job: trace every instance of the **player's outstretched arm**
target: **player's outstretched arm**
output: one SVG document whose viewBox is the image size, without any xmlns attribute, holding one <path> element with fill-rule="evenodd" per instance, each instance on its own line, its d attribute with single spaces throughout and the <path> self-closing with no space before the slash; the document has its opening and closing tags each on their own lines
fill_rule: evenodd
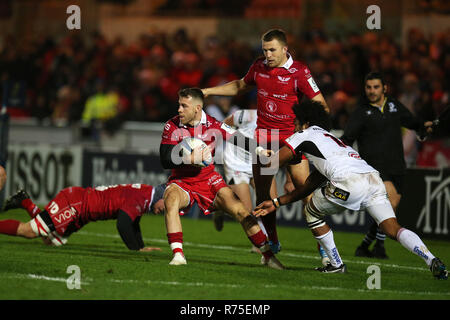
<svg viewBox="0 0 450 320">
<path fill-rule="evenodd" d="M 202 89 L 202 91 L 205 97 L 213 95 L 230 96 L 235 96 L 251 87 L 251 86 L 246 83 L 243 79 L 238 79 L 240 80 L 235 80 L 219 86 Z"/>
<path fill-rule="evenodd" d="M 318 169 L 309 175 L 305 183 L 301 187 L 297 188 L 293 191 L 286 194 L 280 197 L 271 200 L 267 200 L 260 204 L 254 209 L 253 214 L 257 217 L 266 215 L 274 211 L 282 205 L 285 205 L 305 198 L 317 189 L 321 184 L 327 180 L 327 178 L 321 174 Z"/>
</svg>

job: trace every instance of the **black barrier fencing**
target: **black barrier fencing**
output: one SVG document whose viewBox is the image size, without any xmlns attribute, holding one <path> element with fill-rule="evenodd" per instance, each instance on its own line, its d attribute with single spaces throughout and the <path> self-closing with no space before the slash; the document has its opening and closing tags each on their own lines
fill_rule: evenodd
<svg viewBox="0 0 450 320">
<path fill-rule="evenodd" d="M 164 171 L 160 163 L 159 156 L 136 153 L 114 153 L 100 152 L 88 150 L 84 150 L 83 155 L 82 185 L 85 187 L 92 186 L 111 185 L 133 183 L 143 183 L 156 186 L 167 181 L 169 171 Z"/>
<path fill-rule="evenodd" d="M 442 169 L 408 169 L 405 178 L 402 198 L 397 213 L 397 217 L 401 225 L 414 231 L 422 237 L 444 240 L 450 241 L 449 226 L 450 204 L 450 168 Z"/>
</svg>

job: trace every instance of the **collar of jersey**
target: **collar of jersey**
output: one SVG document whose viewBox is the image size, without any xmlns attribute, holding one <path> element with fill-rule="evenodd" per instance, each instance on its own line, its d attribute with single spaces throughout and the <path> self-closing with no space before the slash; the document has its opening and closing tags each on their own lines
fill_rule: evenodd
<svg viewBox="0 0 450 320">
<path fill-rule="evenodd" d="M 374 108 L 378 109 L 382 112 L 380 113 L 384 113 L 384 108 L 386 104 L 387 100 L 387 97 L 385 97 L 385 98 L 381 107 L 381 108 L 377 106 L 375 106 L 369 103 L 370 106 Z"/>
<path fill-rule="evenodd" d="M 288 58 L 287 62 L 281 67 L 286 69 L 288 70 L 291 66 L 292 66 L 293 62 L 292 56 L 288 53 L 287 54 Z M 267 64 L 267 59 L 263 62 L 266 66 Z"/>
<path fill-rule="evenodd" d="M 196 125 L 202 124 L 206 124 L 207 120 L 206 114 L 202 109 L 202 116 L 200 121 L 199 124 Z M 187 128 L 187 126 L 182 124 L 180 120 L 179 125 L 179 127 L 182 127 Z"/>
</svg>

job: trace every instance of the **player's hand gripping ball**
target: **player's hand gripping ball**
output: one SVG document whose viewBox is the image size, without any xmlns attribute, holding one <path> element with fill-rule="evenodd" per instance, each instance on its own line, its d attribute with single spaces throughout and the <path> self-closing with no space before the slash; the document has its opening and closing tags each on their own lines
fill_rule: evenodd
<svg viewBox="0 0 450 320">
<path fill-rule="evenodd" d="M 201 167 L 205 167 L 212 163 L 213 160 L 210 148 L 201 139 L 195 138 L 185 138 L 180 142 L 182 151 L 183 153 L 183 157 L 190 156 L 191 161 L 188 163 Z"/>
</svg>

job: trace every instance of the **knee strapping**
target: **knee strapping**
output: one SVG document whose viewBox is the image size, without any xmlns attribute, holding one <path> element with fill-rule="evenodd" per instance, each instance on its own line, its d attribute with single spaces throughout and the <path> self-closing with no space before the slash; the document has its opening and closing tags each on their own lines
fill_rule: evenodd
<svg viewBox="0 0 450 320">
<path fill-rule="evenodd" d="M 247 215 L 241 222 L 242 227 L 243 225 L 244 230 L 247 230 L 253 227 L 253 226 L 258 224 L 258 223 L 255 217 L 251 215 Z"/>
<path fill-rule="evenodd" d="M 314 229 L 325 225 L 326 224 L 324 220 L 323 219 L 324 215 L 322 213 L 315 211 L 311 206 L 309 201 L 308 203 L 305 207 L 304 211 L 308 227 L 311 229 Z"/>
</svg>

